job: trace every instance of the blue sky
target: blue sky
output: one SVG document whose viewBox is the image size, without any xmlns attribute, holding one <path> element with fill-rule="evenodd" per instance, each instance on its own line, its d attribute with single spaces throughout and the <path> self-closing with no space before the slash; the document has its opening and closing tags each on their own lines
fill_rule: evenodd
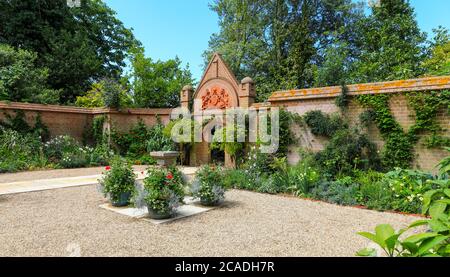
<svg viewBox="0 0 450 277">
<path fill-rule="evenodd" d="M 166 60 L 178 56 L 184 64 L 189 63 L 193 75 L 197 80 L 201 78 L 203 61 L 201 54 L 207 47 L 210 36 L 219 30 L 217 22 L 217 15 L 209 9 L 208 4 L 213 0 L 104 0 L 108 5 L 117 12 L 118 18 L 123 21 L 126 26 L 134 29 L 134 34 L 143 44 L 149 57 L 156 60 Z M 450 0 L 410 0 L 417 13 L 417 19 L 422 30 L 431 34 L 431 30 L 439 25 L 450 28 Z"/>
</svg>

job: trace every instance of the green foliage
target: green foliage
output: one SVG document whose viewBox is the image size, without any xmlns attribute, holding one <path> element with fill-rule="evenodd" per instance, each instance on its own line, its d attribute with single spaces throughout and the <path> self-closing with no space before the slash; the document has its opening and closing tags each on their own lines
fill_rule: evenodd
<svg viewBox="0 0 450 277">
<path fill-rule="evenodd" d="M 320 166 L 323 172 L 330 174 L 333 176 L 344 174 L 351 175 L 354 170 L 358 169 L 365 170 L 374 169 L 376 170 L 380 168 L 380 162 L 375 144 L 371 142 L 366 134 L 362 134 L 358 129 L 345 129 L 337 132 L 335 134 L 326 145 L 324 150 L 317 153 L 316 158 L 317 162 Z"/>
<path fill-rule="evenodd" d="M 450 179 L 443 179 L 441 180 L 434 180 L 429 182 L 434 185 L 435 189 L 428 190 L 423 197 L 423 207 L 422 214 L 428 214 L 434 218 L 439 216 L 440 213 L 445 213 L 450 214 Z"/>
<path fill-rule="evenodd" d="M 335 181 L 323 181 L 319 182 L 312 187 L 309 194 L 312 198 L 322 200 L 333 203 L 343 205 L 354 205 L 358 204 L 359 190 L 359 185 L 353 182 L 353 179 L 350 177 L 344 177 L 346 178 L 339 179 Z"/>
<path fill-rule="evenodd" d="M 342 82 L 343 84 L 341 85 L 342 89 L 342 91 L 340 95 L 336 98 L 335 102 L 336 106 L 340 108 L 342 110 L 340 111 L 345 111 L 347 108 L 349 103 L 348 94 L 348 88 L 345 84 L 343 80 Z"/>
<path fill-rule="evenodd" d="M 439 170 L 441 175 L 446 175 L 444 174 L 450 175 L 450 156 L 441 161 L 438 165 Z M 450 147 L 446 147 L 445 149 L 449 152 L 450 152 Z"/>
<path fill-rule="evenodd" d="M 357 23 L 359 31 L 360 53 L 357 60 L 354 65 L 354 69 L 351 74 L 352 81 L 359 83 L 373 82 L 404 79 L 408 79 L 422 75 L 423 71 L 421 66 L 425 56 L 425 52 L 424 45 L 426 37 L 425 33 L 421 32 L 415 17 L 414 10 L 409 2 L 405 0 L 382 0 L 379 5 L 373 5 L 371 9 L 372 13 Z"/>
<path fill-rule="evenodd" d="M 101 115 L 103 116 L 98 116 L 93 118 L 92 127 L 92 135 L 94 142 L 95 145 L 102 144 L 106 143 L 105 142 L 104 130 L 104 126 L 106 119 L 107 119 L 105 115 Z"/>
<path fill-rule="evenodd" d="M 432 175 L 413 170 L 397 169 L 386 174 L 383 181 L 387 183 L 392 193 L 391 205 L 392 209 L 404 212 L 415 213 L 419 212 L 426 192 L 433 188 L 430 182 L 435 178 Z"/>
<path fill-rule="evenodd" d="M 38 136 L 31 134 L 22 134 L 14 130 L 8 129 L 4 129 L 0 126 L 0 173 L 21 171 L 22 170 L 31 170 L 41 168 L 47 165 L 47 160 L 43 152 L 43 149 L 41 141 Z"/>
<path fill-rule="evenodd" d="M 449 201 L 448 195 L 442 192 L 430 191 L 426 199 L 424 199 L 424 205 L 423 210 L 428 212 L 433 217 L 429 220 L 420 220 L 413 223 L 407 228 L 397 232 L 389 225 L 385 224 L 377 226 L 374 234 L 366 232 L 357 233 L 362 236 L 378 244 L 385 252 L 390 257 L 450 257 L 450 212 L 447 208 Z M 414 232 L 414 234 L 402 239 L 401 237 L 405 232 L 425 225 L 428 225 L 429 231 L 425 232 Z M 358 252 L 357 255 L 362 256 L 377 256 L 376 250 L 371 248 L 367 248 Z M 444 200 L 438 197 L 443 193 L 447 198 Z M 448 189 L 448 180 L 446 186 Z"/>
<path fill-rule="evenodd" d="M 6 121 L 0 121 L 0 127 L 13 130 L 18 132 L 24 135 L 29 134 L 35 135 L 40 138 L 41 141 L 47 141 L 50 135 L 47 126 L 44 125 L 41 118 L 41 115 L 38 113 L 35 118 L 35 122 L 33 127 L 28 125 L 25 116 L 25 112 L 22 110 L 17 110 L 14 115 L 7 113 L 5 113 L 5 117 Z"/>
<path fill-rule="evenodd" d="M 203 167 L 196 173 L 196 177 L 192 184 L 191 192 L 194 197 L 200 199 L 203 204 L 212 205 L 216 205 L 220 203 L 224 200 L 225 196 L 225 187 L 222 169 L 213 167 L 207 165 Z"/>
<path fill-rule="evenodd" d="M 367 206 L 367 208 L 381 211 L 390 210 L 392 209 L 392 195 L 393 193 L 388 184 L 389 183 L 384 181 L 385 174 L 374 171 L 361 171 L 356 173 L 356 177 L 355 182 L 360 184 L 360 204 Z"/>
<path fill-rule="evenodd" d="M 0 1 L 0 25 L 3 29 L 0 33 L 0 43 L 5 43 L 38 53 L 37 64 L 48 69 L 50 88 L 57 90 L 62 90 L 60 97 L 60 103 L 73 103 L 75 99 L 88 89 L 92 82 L 103 77 L 118 79 L 121 74 L 129 51 L 134 45 L 139 44 L 135 39 L 131 31 L 123 26 L 122 22 L 117 19 L 115 12 L 100 0 L 82 1 L 81 7 L 69 8 L 65 0 L 42 0 L 38 1 L 30 0 L 13 0 L 11 1 Z"/>
<path fill-rule="evenodd" d="M 450 91 L 446 90 L 444 91 L 433 91 L 425 93 L 409 93 L 407 96 L 409 105 L 415 110 L 416 118 L 415 124 L 410 129 L 410 134 L 414 136 L 426 132 L 431 133 L 431 136 L 426 140 L 425 145 L 430 148 L 434 148 L 444 146 L 450 146 L 450 138 L 440 136 L 443 130 L 443 129 L 436 120 L 439 112 L 450 106 Z M 417 140 L 417 136 L 412 138 Z"/>
<path fill-rule="evenodd" d="M 44 148 L 45 155 L 50 162 L 58 165 L 63 168 L 78 168 L 80 167 L 106 165 L 113 155 L 113 152 L 108 147 L 103 144 L 100 144 L 93 148 L 86 146 L 82 146 L 73 138 L 69 136 L 58 136 L 45 143 Z"/>
<path fill-rule="evenodd" d="M 230 155 L 233 160 L 236 160 L 237 155 L 243 151 L 245 147 L 246 143 L 246 130 L 240 126 L 236 124 L 233 126 L 224 127 L 216 131 L 214 135 L 212 140 L 211 149 L 218 149 L 225 152 Z M 243 138 L 241 142 L 239 138 Z"/>
<path fill-rule="evenodd" d="M 431 54 L 429 58 L 425 60 L 423 65 L 426 70 L 426 75 L 435 76 L 439 76 L 450 75 L 450 38 L 447 33 L 447 38 L 444 38 L 445 41 L 439 43 L 433 46 L 431 50 Z"/>
<path fill-rule="evenodd" d="M 105 197 L 109 197 L 110 201 L 114 203 L 120 202 L 122 194 L 127 193 L 131 195 L 135 193 L 135 179 L 136 177 L 130 164 L 123 159 L 119 157 L 115 157 L 112 161 L 110 170 L 107 171 L 103 178 L 98 181 L 101 187 Z"/>
<path fill-rule="evenodd" d="M 177 207 L 183 201 L 184 193 L 183 187 L 184 183 L 181 174 L 177 168 L 173 167 L 169 168 L 148 168 L 148 177 L 144 179 L 144 190 L 140 196 L 146 205 L 157 213 L 164 214 L 174 214 Z"/>
<path fill-rule="evenodd" d="M 292 130 L 293 125 L 298 125 L 302 123 L 302 119 L 299 116 L 284 109 L 279 109 L 279 147 L 277 152 L 277 156 L 282 157 L 286 157 L 289 151 L 289 146 L 296 142 L 296 137 Z"/>
<path fill-rule="evenodd" d="M 147 156 L 150 151 L 167 151 L 174 150 L 174 145 L 170 138 L 167 138 L 164 134 L 164 126 L 160 122 L 152 127 L 147 127 L 141 119 L 138 123 L 133 126 L 128 133 L 121 133 L 113 129 L 111 133 L 111 139 L 118 149 L 121 155 L 131 158 L 140 159 L 142 162 L 142 157 Z"/>
<path fill-rule="evenodd" d="M 395 119 L 391 113 L 389 106 L 390 95 L 386 94 L 382 94 L 380 95 L 361 95 L 356 97 L 359 103 L 370 110 L 370 117 L 366 117 L 365 119 L 374 119 L 377 126 L 382 136 L 385 141 L 385 145 L 382 152 L 382 166 L 388 169 L 392 169 L 396 167 L 405 168 L 409 167 L 414 157 L 412 152 L 414 146 L 413 137 L 405 133 L 399 123 Z M 369 124 L 366 120 L 365 125 Z"/>
<path fill-rule="evenodd" d="M 46 104 L 54 104 L 59 102 L 59 91 L 50 89 L 50 87 L 47 83 L 48 75 L 49 77 L 48 69 L 39 67 L 36 60 L 38 56 L 36 53 L 21 49 L 14 49 L 14 48 L 4 44 L 0 44 L 0 101 L 5 101 L 26 102 Z"/>
<path fill-rule="evenodd" d="M 439 147 L 448 143 L 448 139 L 439 135 L 442 131 L 442 129 L 436 120 L 438 113 L 450 104 L 450 95 L 448 91 L 434 92 L 434 91 L 426 93 L 410 93 L 407 95 L 409 104 L 414 108 L 416 121 L 406 133 L 390 112 L 389 104 L 390 96 L 386 94 L 378 95 L 361 95 L 356 98 L 360 104 L 369 109 L 368 111 L 361 116 L 361 120 L 366 127 L 371 121 L 375 122 L 382 136 L 385 141 L 385 145 L 382 154 L 382 165 L 388 169 L 392 169 L 396 167 L 405 168 L 409 168 L 414 158 L 413 148 L 419 139 L 418 135 L 427 132 L 431 132 L 431 137 L 424 142 L 429 147 Z"/>
<path fill-rule="evenodd" d="M 313 134 L 317 136 L 324 136 L 330 138 L 338 131 L 344 129 L 348 128 L 348 125 L 343 121 L 342 117 L 337 114 L 329 115 L 322 112 L 323 111 L 315 110 L 309 112 L 305 114 L 304 119 L 305 122 L 308 126 Z"/>
<path fill-rule="evenodd" d="M 210 7 L 219 17 L 219 32 L 210 36 L 209 47 L 204 54 L 205 61 L 209 62 L 212 52 L 222 53 L 225 59 L 239 79 L 251 75 L 257 84 L 257 101 L 265 101 L 274 90 L 310 87 L 316 83 L 317 67 L 325 66 L 327 69 L 321 71 L 319 82 L 333 82 L 345 74 L 335 74 L 342 69 L 341 63 L 345 58 L 349 63 L 356 57 L 359 32 L 357 25 L 358 20 L 363 17 L 363 6 L 355 3 L 350 0 L 328 1 L 314 0 L 289 1 L 225 0 L 216 0 Z M 340 44 L 342 49 L 346 49 L 346 53 L 342 51 L 337 58 L 331 57 Z M 325 60 L 324 56 L 325 48 L 329 54 Z"/>
<path fill-rule="evenodd" d="M 142 108 L 174 108 L 179 106 L 179 102 L 180 92 L 184 85 L 194 83 L 188 67 L 181 69 L 181 61 L 177 58 L 166 61 L 158 61 L 154 62 L 151 58 L 145 58 L 143 48 L 134 49 L 131 61 L 132 67 L 132 71 L 130 77 L 132 81 L 131 85 L 136 106 Z"/>
<path fill-rule="evenodd" d="M 308 194 L 311 189 L 320 179 L 319 172 L 313 168 L 306 162 L 301 162 L 294 166 L 288 166 L 287 164 L 286 157 L 281 159 L 276 159 L 272 165 L 272 167 L 277 171 L 268 179 L 278 188 L 279 192 L 283 192 L 283 191 L 292 193 L 297 196 L 304 196 Z"/>
<path fill-rule="evenodd" d="M 75 105 L 82 107 L 90 108 L 101 107 L 105 107 L 117 109 L 128 107 L 132 106 L 132 101 L 130 96 L 120 83 L 114 80 L 110 79 L 104 79 L 99 82 L 93 84 L 90 90 L 83 96 L 78 96 Z"/>
</svg>

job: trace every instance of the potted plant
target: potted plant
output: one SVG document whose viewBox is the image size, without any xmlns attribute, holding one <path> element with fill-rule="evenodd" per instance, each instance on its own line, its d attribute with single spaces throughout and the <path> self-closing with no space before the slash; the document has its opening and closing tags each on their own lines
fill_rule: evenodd
<svg viewBox="0 0 450 277">
<path fill-rule="evenodd" d="M 130 204 L 130 200 L 132 196 L 135 192 L 135 179 L 136 177 L 130 164 L 124 160 L 118 157 L 117 157 L 112 160 L 111 166 L 107 166 L 103 178 L 99 180 L 100 190 L 104 195 L 104 196 L 109 198 L 113 206 L 118 207 L 126 206 Z"/>
<path fill-rule="evenodd" d="M 191 191 L 194 198 L 199 199 L 201 204 L 205 206 L 216 206 L 221 204 L 225 198 L 225 193 L 226 189 L 223 180 L 224 180 L 221 168 L 217 168 L 206 165 L 201 168 L 197 173 L 192 185 Z"/>
<path fill-rule="evenodd" d="M 146 206 L 148 209 L 149 217 L 153 219 L 166 219 L 172 217 L 176 214 L 176 210 L 183 201 L 184 196 L 183 181 L 181 174 L 176 167 L 171 167 L 167 168 L 152 168 L 148 169 L 148 177 L 144 179 L 142 191 L 140 192 L 138 197 L 135 201 L 136 207 L 141 207 Z"/>
</svg>

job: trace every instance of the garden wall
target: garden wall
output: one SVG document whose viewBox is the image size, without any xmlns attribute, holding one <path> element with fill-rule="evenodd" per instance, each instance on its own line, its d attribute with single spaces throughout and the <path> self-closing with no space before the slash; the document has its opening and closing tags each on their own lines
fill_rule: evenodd
<svg viewBox="0 0 450 277">
<path fill-rule="evenodd" d="M 121 132 L 125 132 L 137 122 L 142 119 L 145 124 L 150 126 L 156 124 L 158 116 L 163 123 L 168 123 L 171 109 L 127 109 L 120 111 L 115 111 L 108 109 L 90 109 L 73 107 L 49 105 L 45 105 L 21 103 L 14 103 L 0 102 L 0 121 L 4 121 L 7 114 L 14 115 L 16 111 L 24 111 L 26 120 L 29 125 L 33 126 L 37 115 L 40 114 L 43 123 L 47 126 L 52 137 L 60 135 L 69 135 L 80 141 L 83 141 L 83 134 L 92 127 L 93 117 L 106 115 L 113 126 Z"/>
<path fill-rule="evenodd" d="M 390 100 L 390 109 L 392 114 L 402 127 L 406 130 L 415 123 L 415 111 L 409 105 L 405 95 L 409 92 L 415 92 L 420 91 L 424 93 L 432 91 L 450 89 L 450 76 L 445 77 L 435 77 L 429 78 L 378 83 L 352 85 L 348 86 L 348 97 L 349 103 L 345 112 L 350 121 L 354 124 L 359 124 L 359 115 L 366 110 L 358 104 L 355 98 L 356 95 L 369 94 L 389 93 L 393 94 Z M 340 96 L 342 92 L 342 87 L 329 87 L 325 88 L 319 88 L 274 92 L 269 100 L 271 106 L 285 107 L 289 111 L 302 115 L 313 110 L 320 110 L 326 113 L 330 113 L 341 112 L 335 103 L 336 97 Z M 428 134 L 421 134 L 421 140 L 416 144 L 415 151 L 416 158 L 414 162 L 415 167 L 423 170 L 434 171 L 437 163 L 448 155 L 448 152 L 441 149 L 430 149 L 423 145 L 423 139 Z M 323 149 L 326 139 L 320 137 L 316 137 L 307 130 L 301 129 L 297 126 L 293 126 L 294 132 L 299 138 L 298 143 L 290 147 L 290 152 L 288 158 L 290 163 L 298 162 L 299 156 L 297 151 L 299 147 L 310 149 L 314 151 L 319 151 Z M 450 137 L 450 118 L 446 110 L 444 109 L 438 113 L 436 120 L 444 130 L 443 136 Z M 384 143 L 377 126 L 371 125 L 367 131 L 372 141 L 381 149 Z"/>
</svg>

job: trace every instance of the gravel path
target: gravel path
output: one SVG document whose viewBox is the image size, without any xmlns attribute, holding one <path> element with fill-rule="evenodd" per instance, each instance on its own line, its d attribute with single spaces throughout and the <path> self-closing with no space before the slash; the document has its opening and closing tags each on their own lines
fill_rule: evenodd
<svg viewBox="0 0 450 277">
<path fill-rule="evenodd" d="M 379 223 L 391 223 L 397 228 L 404 227 L 418 218 L 407 216 L 383 213 L 308 201 L 289 197 L 267 195 L 234 190 L 227 193 L 227 201 L 222 208 L 189 218 L 158 226 L 101 209 L 97 206 L 106 202 L 93 186 L 88 186 L 12 195 L 0 196 L 0 256 L 69 256 L 72 249 L 80 248 L 82 256 L 353 256 L 356 251 L 368 245 L 368 241 L 356 235 L 356 231 L 371 231 Z"/>
<path fill-rule="evenodd" d="M 86 176 L 100 174 L 105 170 L 105 167 L 93 167 L 91 168 L 63 169 L 55 170 L 32 171 L 28 171 L 16 173 L 12 173 L 0 174 L 0 183 L 15 182 L 44 179 L 60 178 L 71 177 Z M 144 170 L 149 166 L 133 166 L 135 171 L 142 171 Z"/>
</svg>

